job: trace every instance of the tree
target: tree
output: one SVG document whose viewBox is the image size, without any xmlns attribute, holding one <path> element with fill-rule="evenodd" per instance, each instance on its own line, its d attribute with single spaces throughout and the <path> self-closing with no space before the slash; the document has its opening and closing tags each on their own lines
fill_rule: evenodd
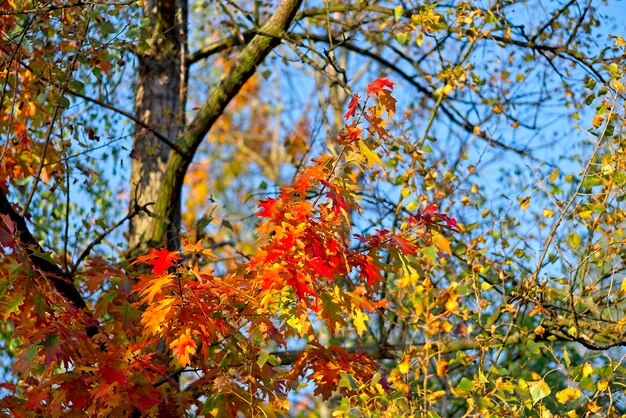
<svg viewBox="0 0 626 418">
<path fill-rule="evenodd" d="M 1 12 L 2 87 L 0 212 L 2 337 L 5 369 L 0 407 L 14 416 L 103 415 L 119 416 L 256 415 L 333 409 L 335 414 L 404 416 L 622 414 L 624 372 L 623 187 L 626 181 L 622 139 L 625 39 L 605 36 L 601 5 L 576 1 L 546 5 L 542 2 L 367 3 L 249 2 L 126 1 L 26 2 L 3 0 Z"/>
</svg>

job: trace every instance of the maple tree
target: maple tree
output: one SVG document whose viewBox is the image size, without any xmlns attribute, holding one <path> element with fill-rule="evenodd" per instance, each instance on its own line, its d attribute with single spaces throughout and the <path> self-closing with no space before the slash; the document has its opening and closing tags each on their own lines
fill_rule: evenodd
<svg viewBox="0 0 626 418">
<path fill-rule="evenodd" d="M 352 416 L 582 416 L 623 414 L 625 294 L 623 251 L 624 121 L 624 38 L 603 33 L 603 6 L 581 1 L 561 3 L 499 1 L 438 3 L 280 2 L 153 0 L 34 1 L 0 0 L 0 107 L 0 337 L 1 355 L 0 412 L 13 416 L 274 416 L 281 414 Z"/>
</svg>

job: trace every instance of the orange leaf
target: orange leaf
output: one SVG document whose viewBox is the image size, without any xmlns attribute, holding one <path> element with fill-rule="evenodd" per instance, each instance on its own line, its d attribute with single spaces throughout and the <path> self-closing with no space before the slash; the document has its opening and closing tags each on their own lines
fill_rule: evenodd
<svg viewBox="0 0 626 418">
<path fill-rule="evenodd" d="M 190 362 L 189 356 L 195 354 L 197 346 L 191 335 L 191 329 L 186 329 L 185 333 L 181 335 L 169 345 L 172 350 L 172 353 L 183 367 L 187 366 Z"/>
</svg>

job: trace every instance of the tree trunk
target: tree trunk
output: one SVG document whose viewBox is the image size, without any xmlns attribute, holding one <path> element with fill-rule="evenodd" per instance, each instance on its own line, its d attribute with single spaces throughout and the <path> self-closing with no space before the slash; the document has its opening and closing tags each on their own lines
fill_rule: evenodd
<svg viewBox="0 0 626 418">
<path fill-rule="evenodd" d="M 144 15 L 152 19 L 153 32 L 149 51 L 140 56 L 139 78 L 136 97 L 136 116 L 153 130 L 140 130 L 136 132 L 133 153 L 131 179 L 131 205 L 148 206 L 146 211 L 131 220 L 129 232 L 129 258 L 147 252 L 152 248 L 166 245 L 171 250 L 177 248 L 180 223 L 180 203 L 185 174 L 199 145 L 228 104 L 267 56 L 279 44 L 303 0 L 281 0 L 272 15 L 242 50 L 231 69 L 211 91 L 187 129 L 184 125 L 184 105 L 186 93 L 186 24 L 187 6 L 185 0 L 147 0 L 144 5 Z"/>
<path fill-rule="evenodd" d="M 172 190 L 165 180 L 166 166 L 174 150 L 154 133 L 156 132 L 174 143 L 183 128 L 183 105 L 185 86 L 184 54 L 186 50 L 186 0 L 146 0 L 143 7 L 144 16 L 151 18 L 152 37 L 148 42 L 150 49 L 139 57 L 138 80 L 136 94 L 136 117 L 154 130 L 137 129 L 134 141 L 130 183 L 131 205 L 146 206 L 147 211 L 143 211 L 131 220 L 129 231 L 129 254 L 138 254 L 147 252 L 149 248 L 166 244 L 170 247 L 176 247 L 180 210 L 180 190 Z M 171 197 L 167 210 L 161 213 L 155 210 L 155 205 L 161 194 L 165 194 Z"/>
</svg>

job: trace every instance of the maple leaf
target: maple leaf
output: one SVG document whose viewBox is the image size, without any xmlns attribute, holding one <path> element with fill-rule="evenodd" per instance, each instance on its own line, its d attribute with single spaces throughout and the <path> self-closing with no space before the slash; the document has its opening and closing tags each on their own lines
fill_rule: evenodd
<svg viewBox="0 0 626 418">
<path fill-rule="evenodd" d="M 340 215 L 342 210 L 346 213 L 348 212 L 348 207 L 344 197 L 338 193 L 335 187 L 331 185 L 328 185 L 329 189 L 326 195 L 331 201 L 334 213 L 338 216 Z"/>
<path fill-rule="evenodd" d="M 141 321 L 149 334 L 156 334 L 162 329 L 162 325 L 165 321 L 172 308 L 176 306 L 177 298 L 167 298 L 150 305 L 142 315 Z"/>
<path fill-rule="evenodd" d="M 344 130 L 341 131 L 336 141 L 341 145 L 345 145 L 353 143 L 361 139 L 362 134 L 362 130 L 357 126 L 357 121 L 355 121 L 351 124 L 345 126 Z"/>
<path fill-rule="evenodd" d="M 417 248 L 413 243 L 406 239 L 402 237 L 397 235 L 394 235 L 390 237 L 391 241 L 405 254 L 415 254 L 417 250 Z"/>
<path fill-rule="evenodd" d="M 164 248 L 159 250 L 151 249 L 149 255 L 138 257 L 135 263 L 145 261 L 154 266 L 152 272 L 155 274 L 161 274 L 166 271 L 170 267 L 174 266 L 174 260 L 178 260 L 181 259 L 177 251 L 170 251 Z"/>
<path fill-rule="evenodd" d="M 396 106 L 397 100 L 391 96 L 391 91 L 384 89 L 385 90 L 380 90 L 377 94 L 379 101 L 380 105 L 387 110 L 390 119 L 396 111 Z"/>
<path fill-rule="evenodd" d="M 363 310 L 357 310 L 353 316 L 353 323 L 357 330 L 357 334 L 362 337 L 363 332 L 367 330 L 367 325 L 365 325 L 365 321 L 369 321 L 369 316 L 366 314 L 361 311 Z"/>
<path fill-rule="evenodd" d="M 98 374 L 102 376 L 107 383 L 112 383 L 116 382 L 123 386 L 126 383 L 126 379 L 122 370 L 115 370 L 114 368 L 107 366 L 101 366 L 98 370 Z"/>
<path fill-rule="evenodd" d="M 190 362 L 189 356 L 195 354 L 197 346 L 196 343 L 191 335 L 191 329 L 186 329 L 185 333 L 181 334 L 177 339 L 173 341 L 170 345 L 173 354 L 181 365 L 185 368 Z"/>
<path fill-rule="evenodd" d="M 439 234 L 433 231 L 432 236 L 433 240 L 436 246 L 442 251 L 450 255 L 452 254 L 451 248 L 450 247 L 450 243 L 446 238 Z"/>
<path fill-rule="evenodd" d="M 44 356 L 43 364 L 47 367 L 53 362 L 58 362 L 58 355 L 62 353 L 61 343 L 58 336 L 54 335 L 50 335 L 43 343 L 43 348 L 41 349 L 39 354 Z"/>
<path fill-rule="evenodd" d="M 445 227 L 453 231 L 458 232 L 462 231 L 455 219 L 443 213 L 437 212 L 438 207 L 435 203 L 431 203 L 425 209 L 418 209 L 414 215 L 410 215 L 408 221 L 412 224 L 443 227 L 439 221 L 445 221 Z"/>
<path fill-rule="evenodd" d="M 267 198 L 259 202 L 258 207 L 263 209 L 255 215 L 261 217 L 265 217 L 269 218 L 276 212 L 276 208 L 280 205 L 280 201 L 272 198 Z"/>
<path fill-rule="evenodd" d="M 170 274 L 151 280 L 149 280 L 146 284 L 142 286 L 141 294 L 144 298 L 147 303 L 151 304 L 153 300 L 157 295 L 162 293 L 164 288 L 172 283 L 172 277 Z"/>
<path fill-rule="evenodd" d="M 344 115 L 344 119 L 347 120 L 355 115 L 356 111 L 358 107 L 358 102 L 360 98 L 358 94 L 358 93 L 353 96 L 348 105 L 348 112 Z"/>
<path fill-rule="evenodd" d="M 321 275 L 330 279 L 332 279 L 335 275 L 333 268 L 335 267 L 325 260 L 319 257 L 315 257 L 308 260 L 309 265 L 313 268 L 314 271 Z"/>
<path fill-rule="evenodd" d="M 373 81 L 373 82 L 369 84 L 366 91 L 368 96 L 374 94 L 378 93 L 380 91 L 385 87 L 387 87 L 393 90 L 394 86 L 393 82 L 385 78 L 380 78 Z"/>
<path fill-rule="evenodd" d="M 376 265 L 371 262 L 371 257 L 366 255 L 360 254 L 355 254 L 356 258 L 354 262 L 356 266 L 360 268 L 360 277 L 365 279 L 368 286 L 373 287 L 375 283 L 379 282 L 381 279 L 380 268 Z"/>
<path fill-rule="evenodd" d="M 315 292 L 309 284 L 306 276 L 302 274 L 297 271 L 291 271 L 291 277 L 287 279 L 287 284 L 291 286 L 295 290 L 296 294 L 300 300 L 304 300 L 307 294 L 315 296 Z"/>
</svg>

